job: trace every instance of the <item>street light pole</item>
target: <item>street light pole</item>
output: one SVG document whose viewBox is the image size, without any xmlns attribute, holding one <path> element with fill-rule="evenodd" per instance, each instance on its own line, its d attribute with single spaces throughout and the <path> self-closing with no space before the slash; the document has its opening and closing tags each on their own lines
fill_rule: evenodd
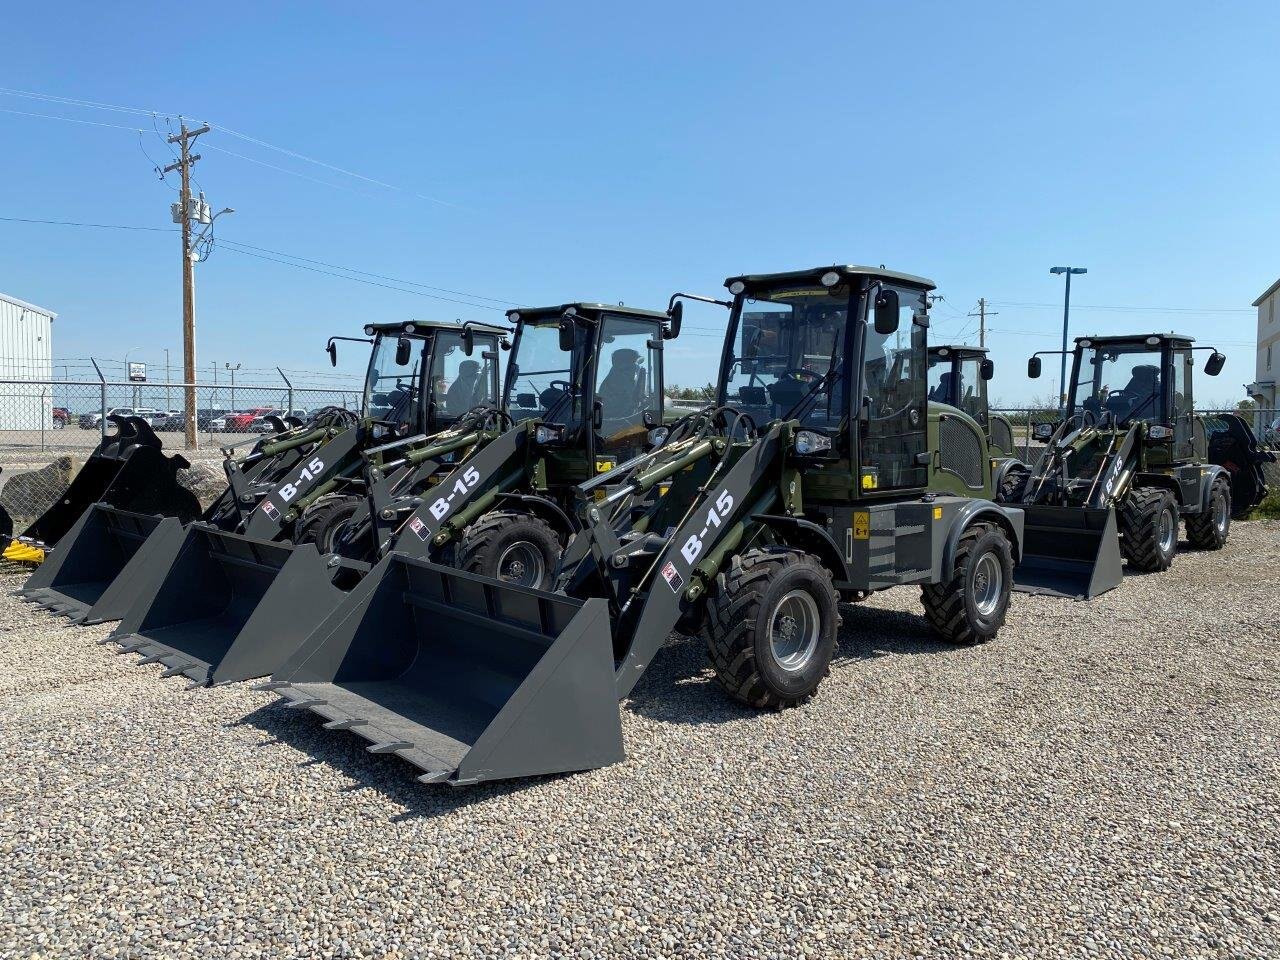
<svg viewBox="0 0 1280 960">
<path fill-rule="evenodd" d="M 230 371 L 231 383 L 230 390 L 231 388 L 230 402 L 231 408 L 234 412 L 236 410 L 235 397 L 235 373 L 241 367 L 241 363 L 238 363 L 233 366 L 228 361 L 223 364 L 227 370 Z"/>
<path fill-rule="evenodd" d="M 1065 274 L 1064 308 L 1059 387 L 1060 391 L 1059 404 L 1059 412 L 1064 411 L 1068 390 L 1065 382 L 1068 345 L 1069 313 L 1070 303 L 1071 279 L 1073 274 L 1086 274 L 1088 269 L 1080 267 L 1067 267 L 1057 266 L 1050 269 L 1052 275 Z"/>
</svg>

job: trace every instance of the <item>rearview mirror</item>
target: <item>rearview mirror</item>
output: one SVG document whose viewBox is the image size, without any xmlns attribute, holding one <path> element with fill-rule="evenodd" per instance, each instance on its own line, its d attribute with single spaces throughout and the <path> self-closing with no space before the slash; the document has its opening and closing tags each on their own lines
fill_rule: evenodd
<svg viewBox="0 0 1280 960">
<path fill-rule="evenodd" d="M 474 336 L 471 329 L 464 327 L 461 337 L 464 354 L 469 357 L 473 354 L 474 348 Z"/>
<path fill-rule="evenodd" d="M 983 358 L 980 364 L 980 375 L 983 381 L 989 381 L 993 378 L 994 372 L 994 362 L 989 358 Z"/>
<path fill-rule="evenodd" d="M 874 329 L 877 334 L 886 335 L 895 333 L 899 327 L 899 298 L 897 292 L 892 290 L 881 290 L 875 302 L 874 313 Z"/>
<path fill-rule="evenodd" d="M 603 402 L 597 399 L 593 404 L 593 410 L 592 425 L 594 430 L 598 431 L 602 428 L 603 424 L 604 407 Z"/>
<path fill-rule="evenodd" d="M 1028 361 L 1027 370 L 1027 374 L 1029 378 L 1035 379 L 1041 376 L 1042 365 L 1041 358 L 1037 356 L 1032 356 Z"/>
<path fill-rule="evenodd" d="M 678 337 L 681 329 L 683 313 L 683 301 L 677 301 L 668 312 L 669 320 L 662 330 L 662 339 L 674 339 Z"/>
<path fill-rule="evenodd" d="M 575 335 L 574 326 L 571 320 L 561 320 L 559 326 L 559 347 L 562 352 L 572 352 L 574 345 Z"/>
<path fill-rule="evenodd" d="M 395 362 L 397 366 L 407 366 L 411 360 L 412 352 L 412 343 L 408 338 L 400 337 L 397 342 L 395 358 Z"/>
<path fill-rule="evenodd" d="M 1225 355 L 1215 350 L 1212 352 L 1205 365 L 1205 373 L 1210 376 L 1218 376 L 1222 370 L 1226 359 Z"/>
<path fill-rule="evenodd" d="M 336 367 L 337 359 L 337 352 L 336 341 L 330 340 L 326 347 L 326 351 L 328 354 L 332 366 Z"/>
</svg>

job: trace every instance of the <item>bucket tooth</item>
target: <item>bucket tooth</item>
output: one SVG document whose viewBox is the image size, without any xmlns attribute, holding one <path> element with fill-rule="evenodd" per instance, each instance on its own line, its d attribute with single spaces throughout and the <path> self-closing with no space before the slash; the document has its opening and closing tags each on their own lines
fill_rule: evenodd
<svg viewBox="0 0 1280 960">
<path fill-rule="evenodd" d="M 313 633 L 274 678 L 291 684 L 276 690 L 283 698 L 324 716 L 327 729 L 352 731 L 369 742 L 373 753 L 395 753 L 421 769 L 429 782 L 465 783 L 591 769 L 623 759 L 611 634 L 606 603 L 531 590 L 395 553 L 383 558 Z"/>
<path fill-rule="evenodd" d="M 311 709 L 315 707 L 324 705 L 328 702 L 321 698 L 306 698 L 308 699 L 293 700 L 285 705 L 285 709 Z"/>
<path fill-rule="evenodd" d="M 161 678 L 167 678 L 185 674 L 190 667 L 189 665 L 181 665 L 177 666 L 171 666 L 160 674 Z"/>
<path fill-rule="evenodd" d="M 153 653 L 145 656 L 136 663 L 140 666 L 155 663 L 163 662 L 165 654 L 163 652 L 159 653 Z"/>
<path fill-rule="evenodd" d="M 251 689 L 255 691 L 276 691 L 291 686 L 287 681 L 272 680 L 261 683 L 252 685 Z"/>
</svg>

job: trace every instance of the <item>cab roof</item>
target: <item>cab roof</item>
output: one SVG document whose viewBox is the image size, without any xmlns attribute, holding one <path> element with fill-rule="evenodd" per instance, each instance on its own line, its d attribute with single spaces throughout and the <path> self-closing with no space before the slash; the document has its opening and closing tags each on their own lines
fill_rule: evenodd
<svg viewBox="0 0 1280 960">
<path fill-rule="evenodd" d="M 1170 332 L 1165 333 L 1151 333 L 1116 335 L 1094 336 L 1085 336 L 1074 338 L 1077 345 L 1086 340 L 1093 344 L 1123 344 L 1144 343 L 1149 338 L 1156 337 L 1162 342 L 1172 341 L 1194 343 L 1195 339 L 1191 336 Z"/>
<path fill-rule="evenodd" d="M 366 327 L 376 333 L 392 333 L 409 332 L 420 333 L 437 330 L 460 331 L 466 326 L 478 332 L 510 335 L 511 331 L 508 327 L 472 321 L 465 322 L 459 321 L 415 320 L 367 324 Z M 414 331 L 406 331 L 405 327 L 412 324 Z"/>
<path fill-rule="evenodd" d="M 833 264 L 802 270 L 774 273 L 742 275 L 729 277 L 725 281 L 725 286 L 740 280 L 748 286 L 757 286 L 782 282 L 797 281 L 802 282 L 808 280 L 819 282 L 822 275 L 830 271 L 836 271 L 847 277 L 865 276 L 870 278 L 890 281 L 926 290 L 936 289 L 936 284 L 927 278 L 877 267 Z"/>
<path fill-rule="evenodd" d="M 984 357 L 989 353 L 989 348 L 966 345 L 961 345 L 939 344 L 941 345 L 931 346 L 928 349 L 929 354 L 939 354 L 943 351 L 953 354 L 958 354 L 962 356 L 973 357 L 981 356 Z"/>
<path fill-rule="evenodd" d="M 558 305 L 538 307 L 525 307 L 509 310 L 506 315 L 509 321 L 514 323 L 522 316 L 528 319 L 536 319 L 560 318 L 570 307 L 580 314 L 595 315 L 603 313 L 617 314 L 658 321 L 666 321 L 670 317 L 664 312 L 644 309 L 618 304 L 608 304 L 596 302 L 571 302 Z"/>
</svg>

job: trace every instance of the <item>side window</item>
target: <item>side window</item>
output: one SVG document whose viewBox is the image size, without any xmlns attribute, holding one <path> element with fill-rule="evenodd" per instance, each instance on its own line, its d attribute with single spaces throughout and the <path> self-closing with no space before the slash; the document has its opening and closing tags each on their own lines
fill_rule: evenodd
<svg viewBox="0 0 1280 960">
<path fill-rule="evenodd" d="M 1194 356 L 1190 349 L 1176 349 L 1172 355 L 1173 379 L 1171 402 L 1171 416 L 1174 433 L 1175 456 L 1184 457 L 1192 455 L 1193 429 L 1193 403 L 1192 378 L 1194 367 Z"/>
<path fill-rule="evenodd" d="M 645 435 L 644 414 L 649 411 L 656 416 L 659 408 L 660 386 L 658 379 L 660 364 L 657 350 L 648 345 L 659 336 L 655 323 L 606 314 L 602 321 L 601 339 L 596 366 L 595 399 L 601 410 L 602 423 L 599 433 L 604 449 L 612 451 L 640 445 Z"/>
<path fill-rule="evenodd" d="M 878 335 L 869 322 L 866 326 L 862 375 L 863 397 L 860 487 L 863 491 L 921 487 L 927 484 L 927 465 L 918 463 L 919 456 L 927 451 L 926 421 L 927 417 L 927 353 L 925 328 L 913 322 L 915 316 L 927 314 L 924 292 L 902 288 L 897 290 L 900 301 L 899 329 L 894 334 Z"/>
<path fill-rule="evenodd" d="M 449 418 L 458 418 L 478 405 L 496 403 L 496 379 L 495 360 L 487 358 L 483 354 L 496 355 L 497 347 L 493 338 L 480 335 L 475 336 L 472 356 L 465 353 L 460 333 L 446 332 L 438 334 L 431 374 L 432 391 L 438 413 Z"/>
<path fill-rule="evenodd" d="M 987 417 L 986 383 L 981 377 L 981 360 L 977 358 L 964 359 L 960 366 L 958 407 L 980 424 L 985 426 Z"/>
</svg>

